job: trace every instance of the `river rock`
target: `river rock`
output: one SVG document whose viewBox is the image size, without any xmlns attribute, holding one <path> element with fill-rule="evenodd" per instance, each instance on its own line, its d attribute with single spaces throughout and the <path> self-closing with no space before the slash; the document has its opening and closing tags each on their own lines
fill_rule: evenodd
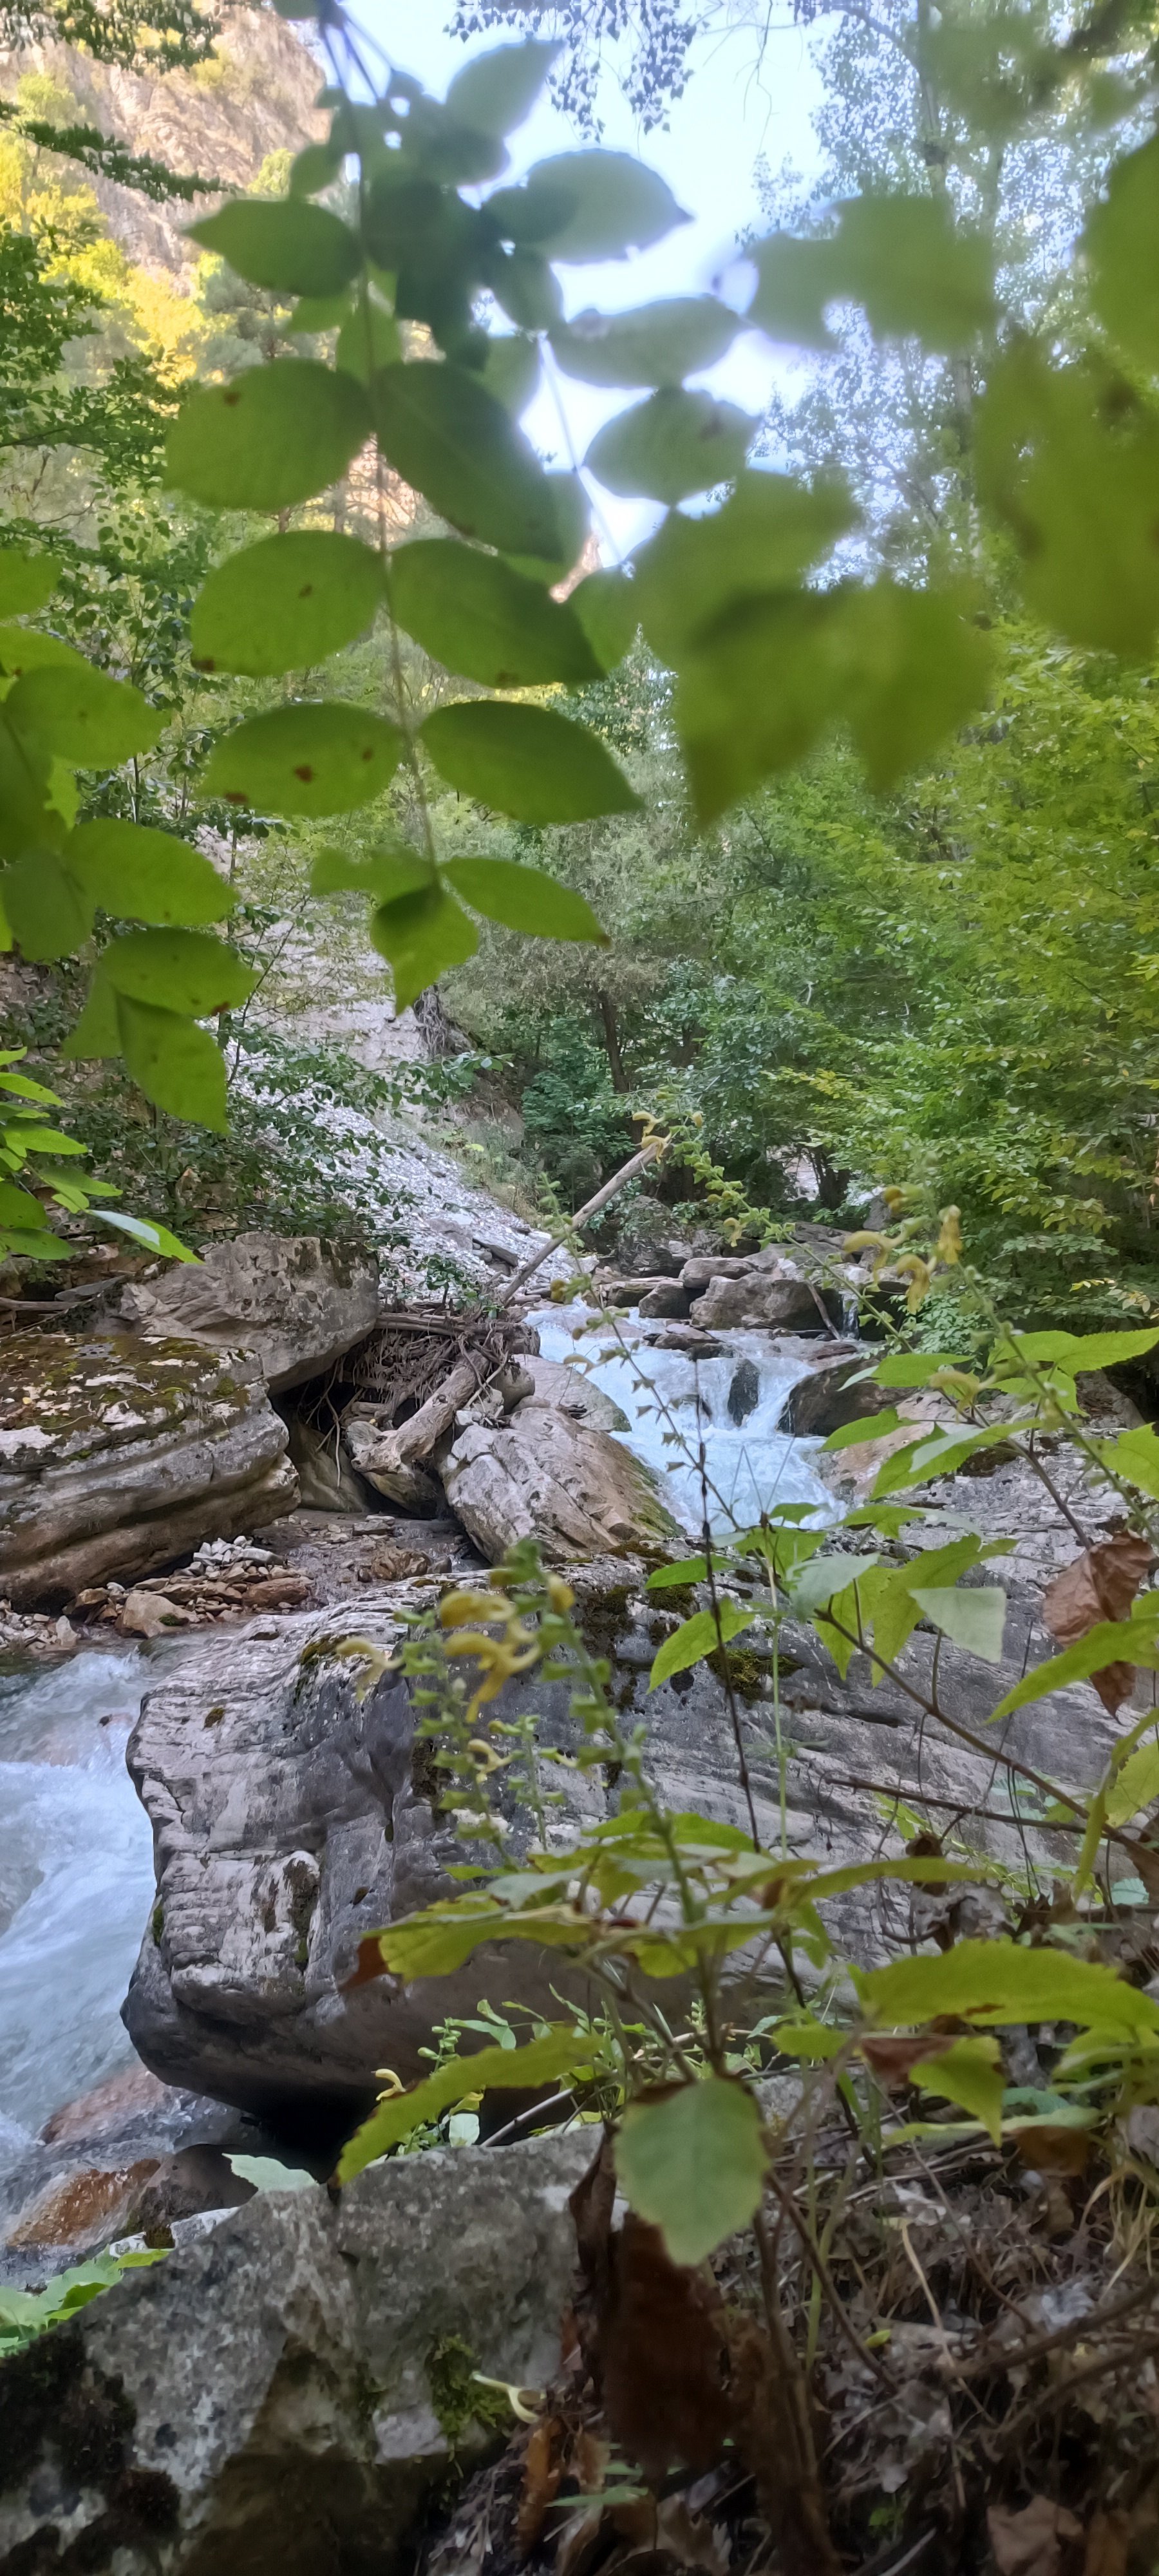
<svg viewBox="0 0 1159 2576">
<path fill-rule="evenodd" d="M 543 2386 L 559 2368 L 561 2318 L 570 2294 L 576 2237 L 567 2199 L 592 2158 L 592 2131 L 493 2150 L 462 2148 L 377 2164 L 332 2201 L 321 2187 L 263 2193 L 151 2269 L 134 2273 L 72 2320 L 0 2368 L 0 2562 L 14 2570 L 85 2569 L 144 2576 L 380 2576 L 414 2563 L 423 2509 L 459 2457 L 478 2459 L 494 2436 L 469 2411 L 472 2368 L 510 2385 Z"/>
<path fill-rule="evenodd" d="M 678 1280 L 664 1280 L 654 1287 L 639 1301 L 639 1312 L 642 1318 L 657 1319 L 687 1320 L 691 1312 L 691 1298 Z"/>
<path fill-rule="evenodd" d="M 874 1354 L 867 1352 L 821 1364 L 795 1383 L 789 1393 L 781 1427 L 796 1436 L 825 1436 L 863 1417 L 867 1420 L 897 1404 L 896 1390 L 886 1390 L 860 1375 L 872 1362 Z"/>
<path fill-rule="evenodd" d="M 0 1348 L 0 1591 L 18 1605 L 62 1602 L 111 1575 L 121 1579 L 167 1564 L 204 1539 L 261 1528 L 295 1507 L 298 1481 L 287 1456 L 287 1431 L 268 1401 L 258 1363 L 246 1352 L 219 1354 L 186 1339 L 109 1335 L 81 1341 L 59 1334 L 16 1335 Z"/>
<path fill-rule="evenodd" d="M 612 1435 L 577 1422 L 537 1395 L 522 1402 L 501 1426 L 469 1425 L 441 1460 L 446 1497 L 474 1541 L 492 1562 L 523 1537 L 538 1537 L 545 1558 L 557 1563 L 580 1554 L 635 1551 L 653 1555 L 677 1535 L 676 1524 L 661 1502 L 650 1473 Z"/>
<path fill-rule="evenodd" d="M 123 2015 L 140 2058 L 162 2078 L 287 2124 L 297 2136 L 337 2135 L 364 2112 L 383 2066 L 407 2082 L 421 2073 L 436 2021 L 515 2001 L 554 2017 L 564 1991 L 586 2000 L 580 1970 L 523 1942 L 482 1946 L 455 1973 L 403 1986 L 384 1976 L 346 1992 L 366 1933 L 453 1892 L 463 1846 L 435 1805 L 441 1786 L 400 1677 L 388 1669 L 359 1702 L 356 1665 L 338 1650 L 350 1636 L 392 1652 L 401 1632 L 397 1598 L 367 1590 L 351 1608 L 288 1618 L 277 1636 L 235 1631 L 173 1667 L 147 1696 L 127 1754 L 154 1829 L 158 1890 Z M 1000 1730 L 987 1722 L 1001 1695 L 1054 1645 L 1038 1618 L 1040 1586 L 999 1570 L 1012 1592 L 1002 1665 L 991 1668 L 942 1639 L 937 1671 L 941 1706 L 978 1736 L 976 1752 L 923 1716 L 898 1682 L 874 1683 L 867 1657 L 856 1655 L 843 1681 L 810 1627 L 781 1631 L 779 1716 L 772 1689 L 772 1640 L 755 1620 L 731 1649 L 729 1664 L 761 1841 L 782 1845 L 780 1740 L 789 1743 L 784 1830 L 789 1849 L 837 1864 L 901 1851 L 927 1798 L 935 1828 L 947 1823 L 1020 1874 L 1033 1864 L 1048 1880 L 1065 1845 L 1058 1836 L 1000 1818 L 1006 1796 L 994 1763 L 1004 1747 L 1064 1783 L 1097 1779 L 1119 1733 L 1088 1683 L 1018 1711 Z M 719 1671 L 704 1663 L 649 1691 L 656 1647 L 684 1615 L 645 1593 L 643 1562 L 608 1557 L 568 1571 L 590 1646 L 612 1664 L 612 1691 L 625 1723 L 646 1726 L 645 1760 L 668 1806 L 749 1830 L 730 1709 Z M 863 1965 L 876 1964 L 912 1897 L 897 1887 L 841 1896 L 825 1918 Z M 533 1710 L 545 1750 L 575 1751 L 567 1685 L 534 1676 L 507 1686 L 494 1710 L 506 1722 Z M 563 1801 L 552 1827 L 562 1838 L 617 1811 L 616 1785 L 601 1772 L 553 1766 L 548 1776 Z M 930 1682 L 935 1636 L 920 1629 L 904 1652 L 903 1673 L 920 1689 Z M 498 1796 L 514 1861 L 526 1845 L 530 1820 L 500 1779 Z M 892 1790 L 902 1807 L 891 1831 L 878 1800 Z"/>
<path fill-rule="evenodd" d="M 198 1265 L 176 1264 L 152 1282 L 131 1285 L 123 1294 L 121 1312 L 137 1330 L 184 1335 L 223 1350 L 243 1346 L 255 1352 L 269 1388 L 278 1393 L 319 1375 L 373 1329 L 377 1320 L 379 1279 L 377 1256 L 338 1242 L 249 1231 L 210 1247 Z"/>
<path fill-rule="evenodd" d="M 835 1322 L 840 1320 L 840 1300 L 832 1290 L 814 1289 L 792 1262 L 782 1260 L 766 1269 L 753 1264 L 738 1276 L 714 1278 L 696 1298 L 692 1309 L 697 1325 L 709 1331 L 753 1326 L 778 1331 L 823 1329 L 826 1313 Z"/>
</svg>

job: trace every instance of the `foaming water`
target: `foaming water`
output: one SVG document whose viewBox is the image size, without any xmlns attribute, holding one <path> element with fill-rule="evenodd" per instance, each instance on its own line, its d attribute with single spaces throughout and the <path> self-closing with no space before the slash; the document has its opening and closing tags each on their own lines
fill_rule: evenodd
<svg viewBox="0 0 1159 2576">
<path fill-rule="evenodd" d="M 685 1352 L 660 1350 L 635 1339 L 635 1318 L 622 1327 L 626 1352 L 583 1304 L 538 1308 L 529 1319 L 539 1333 L 542 1357 L 555 1361 L 584 1358 L 583 1378 L 612 1398 L 628 1419 L 624 1442 L 656 1474 L 664 1501 L 684 1528 L 699 1535 L 703 1521 L 702 1490 L 696 1453 L 703 1433 L 711 1524 L 716 1533 L 750 1525 L 772 1504 L 808 1504 L 825 1523 L 838 1517 L 834 1500 L 811 1465 L 818 1441 L 792 1437 L 778 1426 L 791 1387 L 809 1371 L 797 1356 L 779 1349 L 768 1333 L 737 1329 L 713 1334 L 724 1347 L 719 1356 L 694 1362 Z M 675 1429 L 683 1435 L 681 1446 L 664 1437 Z"/>
<path fill-rule="evenodd" d="M 88 1651 L 51 1667 L 0 1675 L 0 2158 L 36 2133 L 54 2110 L 136 2059 L 118 2015 L 154 1892 L 151 1828 L 125 1767 L 125 1746 L 151 1668 L 141 1653 Z"/>
</svg>

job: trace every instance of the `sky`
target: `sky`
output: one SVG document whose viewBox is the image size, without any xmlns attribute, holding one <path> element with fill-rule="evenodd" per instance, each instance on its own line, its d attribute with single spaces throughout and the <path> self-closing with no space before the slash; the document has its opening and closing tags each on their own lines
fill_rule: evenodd
<svg viewBox="0 0 1159 2576">
<path fill-rule="evenodd" d="M 642 135 L 613 78 L 605 77 L 600 103 L 605 147 L 631 151 L 661 173 L 692 220 L 649 250 L 618 261 L 559 269 L 567 313 L 623 310 L 660 296 L 704 291 L 721 277 L 726 300 L 744 307 L 746 274 L 736 262 L 736 246 L 761 220 L 753 169 L 760 155 L 775 169 L 787 159 L 807 174 L 817 159 L 810 112 L 820 99 L 820 85 L 804 32 L 788 27 L 771 35 L 763 65 L 756 67 L 756 38 L 751 27 L 696 41 L 689 89 L 671 110 L 668 131 Z M 354 0 L 352 18 L 373 36 L 397 69 L 411 72 L 439 97 L 464 62 L 504 41 L 499 31 L 465 44 L 445 34 L 449 0 Z M 522 423 L 541 453 L 560 466 L 581 459 L 597 428 L 636 397 L 582 385 L 555 372 L 554 390 L 544 385 Z M 717 367 L 693 380 L 757 416 L 796 368 L 756 333 L 744 333 Z M 537 160 L 578 146 L 575 127 L 545 99 L 509 141 L 511 164 L 502 184 L 516 180 Z M 609 562 L 646 534 L 660 514 L 650 504 L 617 500 L 589 481 L 604 560 Z M 525 31 L 517 19 L 511 37 Z"/>
</svg>

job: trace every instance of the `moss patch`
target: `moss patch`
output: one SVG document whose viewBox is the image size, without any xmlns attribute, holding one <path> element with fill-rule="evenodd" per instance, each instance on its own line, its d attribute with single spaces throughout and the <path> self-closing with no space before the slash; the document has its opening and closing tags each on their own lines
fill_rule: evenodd
<svg viewBox="0 0 1159 2576">
<path fill-rule="evenodd" d="M 489 2432 L 506 2431 L 510 2425 L 510 2407 L 502 2390 L 482 2385 L 473 2375 L 477 2365 L 476 2356 L 463 2338 L 452 2334 L 439 2340 L 427 2355 L 426 2370 L 432 2406 L 453 2455 L 457 2452 L 468 2426 L 475 2422 Z"/>
</svg>

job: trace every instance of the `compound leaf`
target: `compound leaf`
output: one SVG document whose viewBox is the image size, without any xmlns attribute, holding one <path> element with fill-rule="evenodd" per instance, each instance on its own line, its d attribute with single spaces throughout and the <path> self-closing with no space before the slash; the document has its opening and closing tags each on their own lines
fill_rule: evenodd
<svg viewBox="0 0 1159 2576">
<path fill-rule="evenodd" d="M 404 752 L 404 738 L 396 725 L 359 707 L 339 702 L 298 702 L 246 720 L 214 748 L 206 774 L 206 792 L 258 811 L 318 817 L 354 809 L 371 801 L 387 787 Z"/>
<path fill-rule="evenodd" d="M 596 734 L 548 710 L 484 700 L 439 710 L 425 721 L 420 737 L 441 776 L 461 793 L 521 821 L 534 824 L 577 821 L 639 809 L 640 800 Z"/>
<path fill-rule="evenodd" d="M 354 537 L 318 530 L 277 534 L 228 558 L 210 574 L 194 605 L 191 626 L 191 654 L 198 669 L 271 677 L 315 665 L 362 634 L 371 624 L 384 593 L 379 558 Z"/>
<path fill-rule="evenodd" d="M 676 667 L 695 638 L 738 602 L 789 588 L 853 525 L 856 515 L 844 482 L 839 477 L 820 477 L 812 486 L 780 474 L 747 469 L 721 509 L 693 518 L 672 515 L 635 557 L 633 589 L 637 613 L 649 643 L 664 662 Z"/>
</svg>

